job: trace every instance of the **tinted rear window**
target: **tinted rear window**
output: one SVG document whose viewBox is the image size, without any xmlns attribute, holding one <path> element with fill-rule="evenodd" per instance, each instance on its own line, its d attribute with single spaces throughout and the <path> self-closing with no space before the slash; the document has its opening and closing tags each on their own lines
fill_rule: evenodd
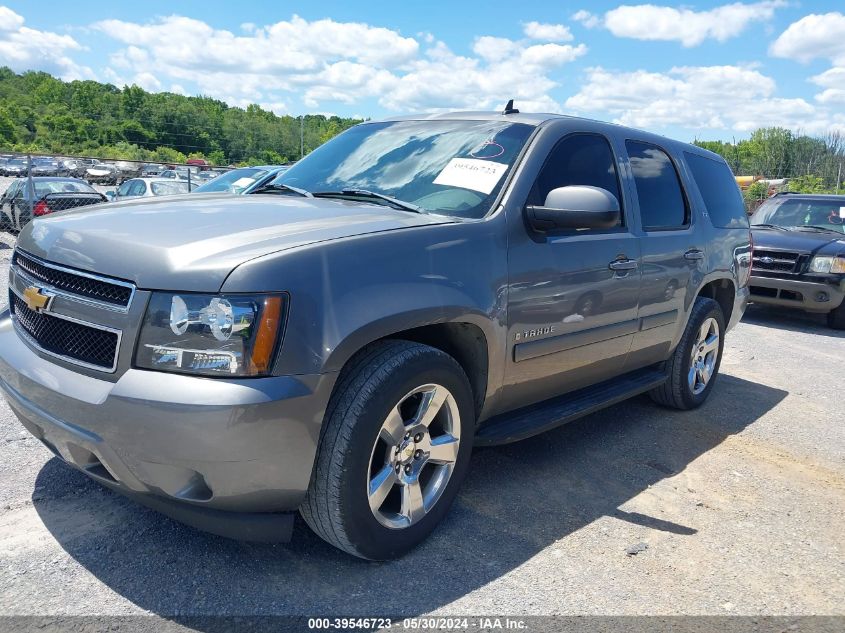
<svg viewBox="0 0 845 633">
<path fill-rule="evenodd" d="M 698 155 L 685 152 L 685 157 L 705 204 L 707 212 L 713 225 L 722 228 L 746 228 L 749 224 L 743 200 L 739 188 L 733 175 L 726 163 Z"/>
</svg>

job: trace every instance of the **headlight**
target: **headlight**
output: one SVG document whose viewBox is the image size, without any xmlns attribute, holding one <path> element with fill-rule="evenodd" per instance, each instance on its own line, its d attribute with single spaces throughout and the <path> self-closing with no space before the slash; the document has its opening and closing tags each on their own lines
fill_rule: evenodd
<svg viewBox="0 0 845 633">
<path fill-rule="evenodd" d="M 831 257 L 833 256 L 817 256 L 812 259 L 810 266 L 810 272 L 821 273 L 845 273 L 845 257 L 841 256 Z"/>
<path fill-rule="evenodd" d="M 138 367 L 163 371 L 214 376 L 260 376 L 269 374 L 282 327 L 284 300 L 281 295 L 214 295 L 154 293 L 150 300 L 141 330 L 135 360 Z"/>
</svg>

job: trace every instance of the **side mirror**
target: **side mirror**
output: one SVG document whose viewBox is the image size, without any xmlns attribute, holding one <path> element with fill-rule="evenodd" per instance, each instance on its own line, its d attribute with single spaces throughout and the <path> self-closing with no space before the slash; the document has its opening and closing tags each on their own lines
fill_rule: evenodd
<svg viewBox="0 0 845 633">
<path fill-rule="evenodd" d="M 619 202 L 613 194 L 603 188 L 581 185 L 574 185 L 554 189 L 549 192 L 543 206 L 530 205 L 526 207 L 526 216 L 531 227 L 538 232 L 546 232 L 562 229 L 610 228 L 618 225 L 621 215 Z"/>
<path fill-rule="evenodd" d="M 113 190 L 107 190 L 104 195 L 110 200 L 113 200 L 116 196 L 116 192 Z"/>
</svg>

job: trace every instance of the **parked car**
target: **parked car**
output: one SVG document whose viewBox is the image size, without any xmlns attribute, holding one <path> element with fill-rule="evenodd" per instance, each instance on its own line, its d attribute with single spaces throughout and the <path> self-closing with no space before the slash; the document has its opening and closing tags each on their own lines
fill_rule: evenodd
<svg viewBox="0 0 845 633">
<path fill-rule="evenodd" d="M 472 448 L 523 439 L 637 394 L 648 393 L 659 405 L 692 410 L 708 399 L 717 377 L 726 333 L 744 314 L 752 243 L 742 198 L 726 161 L 709 151 L 646 132 L 567 116 L 520 114 L 509 106 L 504 112 L 438 114 L 362 123 L 333 138 L 253 195 L 212 194 L 117 202 L 86 212 L 46 218 L 20 234 L 10 268 L 11 311 L 0 315 L 0 389 L 25 427 L 64 460 L 97 481 L 191 524 L 241 539 L 289 539 L 296 509 L 318 535 L 348 553 L 368 559 L 395 559 L 422 541 L 446 515 L 468 470 Z M 567 321 L 553 307 L 546 322 L 535 322 L 535 306 L 595 288 L 615 297 Z M 40 329 L 53 322 L 74 330 L 73 340 L 97 345 L 68 345 Z M 89 295 L 75 298 L 75 283 L 83 278 Z"/>
<path fill-rule="evenodd" d="M 0 229 L 19 231 L 34 218 L 48 215 L 54 212 L 105 202 L 107 198 L 96 191 L 84 181 L 72 178 L 50 177 L 33 177 L 31 188 L 28 179 L 13 182 L 0 198 Z"/>
<path fill-rule="evenodd" d="M 121 172 L 121 180 L 138 177 L 141 175 L 142 164 L 134 161 L 116 161 L 112 164 Z"/>
<path fill-rule="evenodd" d="M 282 166 L 269 165 L 234 169 L 203 184 L 194 191 L 198 193 L 221 192 L 240 194 L 247 194 L 269 182 L 288 168 Z"/>
<path fill-rule="evenodd" d="M 186 164 L 191 166 L 195 166 L 201 170 L 209 168 L 210 166 L 208 162 L 204 159 L 192 158 L 186 160 Z"/>
<path fill-rule="evenodd" d="M 164 170 L 164 166 L 157 164 L 149 163 L 142 166 L 140 172 L 140 177 L 148 178 L 160 176 L 160 175 Z"/>
<path fill-rule="evenodd" d="M 3 175 L 13 177 L 22 177 L 27 175 L 29 167 L 29 161 L 25 158 L 13 158 L 8 160 L 3 169 Z"/>
<path fill-rule="evenodd" d="M 99 159 L 87 158 L 76 158 L 72 160 L 76 165 L 76 167 L 71 175 L 72 177 L 84 178 L 86 175 L 87 169 L 102 164 Z"/>
<path fill-rule="evenodd" d="M 32 176 L 41 177 L 55 177 L 59 176 L 59 164 L 56 160 L 48 158 L 33 158 L 32 172 Z"/>
<path fill-rule="evenodd" d="M 91 184 L 109 184 L 116 185 L 122 183 L 122 173 L 116 166 L 105 163 L 98 163 L 87 168 L 85 174 L 85 180 Z"/>
<path fill-rule="evenodd" d="M 761 205 L 751 218 L 754 246 L 753 264 L 750 286 L 751 298 L 754 303 L 827 314 L 828 326 L 837 329 L 845 329 L 845 196 L 809 194 L 782 193 L 770 198 Z"/>
<path fill-rule="evenodd" d="M 119 200 L 128 198 L 149 197 L 171 195 L 186 194 L 190 192 L 189 183 L 186 181 L 164 178 L 135 178 L 123 182 L 119 188 L 115 191 L 105 193 L 110 200 Z M 190 188 L 197 187 L 191 183 Z"/>
<path fill-rule="evenodd" d="M 77 177 L 79 174 L 80 166 L 75 159 L 68 158 L 58 159 L 57 175 L 64 177 Z"/>
</svg>

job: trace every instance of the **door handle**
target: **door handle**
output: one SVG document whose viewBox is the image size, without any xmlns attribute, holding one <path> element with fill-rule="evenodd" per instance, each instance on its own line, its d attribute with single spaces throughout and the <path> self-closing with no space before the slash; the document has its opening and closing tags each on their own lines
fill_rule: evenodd
<svg viewBox="0 0 845 633">
<path fill-rule="evenodd" d="M 684 254 L 684 258 L 691 261 L 703 260 L 705 255 L 703 251 L 699 249 L 691 249 Z"/>
<path fill-rule="evenodd" d="M 620 260 L 615 260 L 609 263 L 609 268 L 614 271 L 627 270 L 632 270 L 638 268 L 638 263 L 636 260 L 626 259 L 618 259 Z"/>
</svg>

